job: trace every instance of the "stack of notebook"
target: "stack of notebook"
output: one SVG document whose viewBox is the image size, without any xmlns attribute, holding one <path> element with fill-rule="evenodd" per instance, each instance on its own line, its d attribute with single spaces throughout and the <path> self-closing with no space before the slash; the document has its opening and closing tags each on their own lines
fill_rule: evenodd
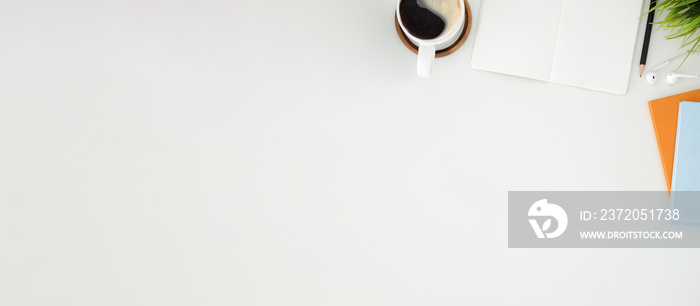
<svg viewBox="0 0 700 306">
<path fill-rule="evenodd" d="M 680 209 L 681 223 L 700 224 L 700 198 L 695 194 L 700 194 L 700 102 L 691 102 L 700 100 L 700 90 L 690 92 L 655 100 L 649 102 L 649 108 L 655 131 L 668 188 L 671 193 L 671 209 Z"/>
</svg>

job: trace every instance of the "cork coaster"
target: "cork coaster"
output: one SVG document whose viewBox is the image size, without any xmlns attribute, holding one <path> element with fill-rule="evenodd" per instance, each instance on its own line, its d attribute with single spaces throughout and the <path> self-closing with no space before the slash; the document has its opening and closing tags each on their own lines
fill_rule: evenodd
<svg viewBox="0 0 700 306">
<path fill-rule="evenodd" d="M 460 48 L 464 43 L 469 35 L 471 29 L 472 19 L 471 9 L 467 0 L 464 0 L 466 12 L 465 19 L 464 28 L 458 40 L 447 48 L 439 50 L 436 50 L 435 57 L 437 58 L 446 56 L 454 52 Z M 402 30 L 398 22 L 397 16 L 395 13 L 395 25 L 396 31 L 400 39 L 405 46 L 414 53 L 418 55 L 418 47 L 412 42 L 409 39 Z"/>
</svg>

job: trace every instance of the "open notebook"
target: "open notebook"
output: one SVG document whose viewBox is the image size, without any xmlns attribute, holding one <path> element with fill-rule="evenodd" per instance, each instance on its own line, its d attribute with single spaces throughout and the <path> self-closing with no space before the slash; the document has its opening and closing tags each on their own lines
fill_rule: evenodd
<svg viewBox="0 0 700 306">
<path fill-rule="evenodd" d="M 643 13 L 643 0 L 482 0 L 472 59 L 473 68 L 557 83 L 617 94 L 626 94 L 628 86 L 640 21 Z"/>
</svg>

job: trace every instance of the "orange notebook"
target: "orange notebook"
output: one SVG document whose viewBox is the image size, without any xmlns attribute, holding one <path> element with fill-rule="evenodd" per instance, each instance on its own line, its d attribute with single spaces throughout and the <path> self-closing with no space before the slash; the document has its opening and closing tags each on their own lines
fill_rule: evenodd
<svg viewBox="0 0 700 306">
<path fill-rule="evenodd" d="M 649 106 L 651 116 L 654 127 L 667 185 L 669 191 L 671 190 L 671 186 L 675 148 L 678 113 L 679 106 L 681 101 L 691 101 L 700 102 L 700 90 L 696 90 L 680 94 L 650 101 Z"/>
</svg>

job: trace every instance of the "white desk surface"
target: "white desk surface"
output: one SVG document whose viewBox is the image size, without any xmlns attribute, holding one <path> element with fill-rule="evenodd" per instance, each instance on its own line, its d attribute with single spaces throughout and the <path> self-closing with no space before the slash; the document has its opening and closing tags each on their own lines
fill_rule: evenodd
<svg viewBox="0 0 700 306">
<path fill-rule="evenodd" d="M 699 305 L 700 251 L 692 249 L 507 249 L 507 191 L 512 190 L 665 190 L 665 182 L 647 104 L 649 100 L 700 88 L 700 80 L 682 80 L 679 84 L 650 86 L 634 75 L 627 95 L 619 96 L 473 70 L 469 64 L 473 38 L 454 54 L 436 61 L 431 80 L 415 76 L 415 57 L 397 38 L 393 23 L 394 0 L 328 1 L 114 1 L 101 2 L 7 1 L 0 8 L 0 305 L 649 305 Z M 671 57 L 681 42 L 663 40 L 664 31 L 653 35 L 648 63 L 652 65 Z M 679 71 L 700 74 L 700 56 L 689 60 Z M 481 1 L 471 0 L 476 26 Z"/>
</svg>

